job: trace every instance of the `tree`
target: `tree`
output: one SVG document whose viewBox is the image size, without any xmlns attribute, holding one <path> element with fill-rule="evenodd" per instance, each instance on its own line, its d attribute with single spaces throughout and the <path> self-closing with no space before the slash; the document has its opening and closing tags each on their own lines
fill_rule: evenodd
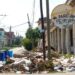
<svg viewBox="0 0 75 75">
<path fill-rule="evenodd" d="M 33 48 L 37 47 L 38 40 L 41 36 L 40 30 L 37 28 L 34 29 L 30 28 L 27 30 L 26 37 L 26 38 L 30 39 L 32 43 L 33 47 Z"/>
<path fill-rule="evenodd" d="M 32 44 L 30 40 L 31 39 L 25 38 L 24 38 L 22 42 L 22 43 L 26 50 L 27 49 L 29 51 L 33 50 L 32 49 Z"/>
<path fill-rule="evenodd" d="M 16 36 L 13 44 L 17 46 L 21 46 L 21 44 L 23 37 L 19 36 Z"/>
</svg>

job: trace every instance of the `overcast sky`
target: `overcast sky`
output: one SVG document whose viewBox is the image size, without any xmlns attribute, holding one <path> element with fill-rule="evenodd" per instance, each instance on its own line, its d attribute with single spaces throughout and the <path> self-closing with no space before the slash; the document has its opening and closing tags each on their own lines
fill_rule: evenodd
<svg viewBox="0 0 75 75">
<path fill-rule="evenodd" d="M 0 0 L 0 27 L 6 28 L 4 29 L 7 31 L 9 31 L 9 26 L 16 26 L 17 27 L 12 27 L 12 31 L 16 32 L 14 33 L 18 35 L 18 34 L 24 36 L 25 36 L 25 33 L 28 28 L 28 24 L 27 23 L 23 25 L 17 26 L 15 25 L 18 25 L 24 23 L 28 21 L 27 18 L 27 12 L 29 14 L 30 20 L 32 24 L 33 18 L 33 6 L 34 0 Z M 39 0 L 35 0 L 35 7 L 34 22 L 35 22 L 39 19 L 40 15 Z M 51 12 L 52 11 L 54 7 L 60 4 L 65 3 L 66 0 L 50 0 L 50 14 Z M 44 16 L 46 16 L 46 13 L 45 8 L 46 10 L 45 5 L 45 1 L 47 0 L 43 0 L 43 6 L 44 12 Z M 33 27 L 36 27 L 37 25 L 38 24 L 34 24 Z M 7 16 L 2 16 L 5 15 Z"/>
</svg>

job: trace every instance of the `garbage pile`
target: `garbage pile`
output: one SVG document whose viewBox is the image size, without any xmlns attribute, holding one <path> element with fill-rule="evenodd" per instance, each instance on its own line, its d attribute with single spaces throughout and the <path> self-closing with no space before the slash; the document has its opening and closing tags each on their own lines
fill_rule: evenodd
<svg viewBox="0 0 75 75">
<path fill-rule="evenodd" d="M 30 52 L 26 51 L 25 53 L 18 55 L 20 54 L 13 54 L 13 52 L 11 51 L 7 51 L 9 52 L 1 52 L 0 55 L 0 73 L 7 73 L 8 72 L 13 73 L 17 73 L 21 74 L 19 73 L 24 74 L 22 73 L 26 74 L 24 73 L 30 73 L 28 74 L 32 73 L 36 73 L 36 72 L 40 73 L 42 71 L 46 71 L 47 69 L 46 70 L 44 64 L 45 66 L 45 61 L 43 59 L 43 53 L 37 52 Z M 71 72 L 75 71 L 75 57 L 67 58 L 61 57 L 59 58 L 53 58 L 53 62 L 54 66 L 53 65 L 54 71 L 61 72 L 59 71 Z M 48 69 L 50 68 L 46 63 Z"/>
<path fill-rule="evenodd" d="M 27 52 L 26 50 L 26 52 L 20 55 L 16 54 L 12 54 L 12 56 L 10 56 L 10 53 L 1 52 L 0 56 L 1 54 L 0 65 L 0 73 L 8 73 L 6 72 L 12 73 L 10 72 L 15 73 L 30 73 L 38 71 L 37 65 L 38 61 L 39 63 L 41 59 L 42 61 L 42 53 L 36 54 L 38 53 Z M 40 54 L 40 55 L 39 56 L 39 54 Z M 39 58 L 39 59 L 38 60 L 38 58 Z"/>
<path fill-rule="evenodd" d="M 59 71 L 71 72 L 75 71 L 75 57 L 67 58 L 61 57 L 58 59 L 53 59 L 54 69 L 56 71 L 61 72 Z"/>
</svg>

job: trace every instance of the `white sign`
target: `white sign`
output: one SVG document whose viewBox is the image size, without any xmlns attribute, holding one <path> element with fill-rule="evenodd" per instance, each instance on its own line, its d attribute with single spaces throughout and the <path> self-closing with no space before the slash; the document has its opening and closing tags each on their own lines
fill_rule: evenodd
<svg viewBox="0 0 75 75">
<path fill-rule="evenodd" d="M 60 28 L 64 28 L 69 27 L 69 26 L 74 24 L 75 22 L 75 15 L 71 15 L 65 14 L 64 15 L 60 15 L 57 17 L 53 18 L 53 20 L 54 24 Z"/>
</svg>

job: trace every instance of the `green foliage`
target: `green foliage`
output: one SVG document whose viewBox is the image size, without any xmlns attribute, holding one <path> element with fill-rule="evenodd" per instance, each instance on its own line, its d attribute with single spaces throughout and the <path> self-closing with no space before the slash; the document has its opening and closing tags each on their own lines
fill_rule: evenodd
<svg viewBox="0 0 75 75">
<path fill-rule="evenodd" d="M 45 61 L 40 61 L 38 64 L 38 70 L 39 72 L 44 71 L 46 70 L 50 72 L 54 71 L 54 65 L 52 61 L 53 60 L 49 60 Z"/>
<path fill-rule="evenodd" d="M 54 71 L 54 65 L 52 61 L 53 60 L 48 60 L 47 62 L 46 60 L 45 66 L 46 64 L 46 69 L 49 71 Z"/>
<path fill-rule="evenodd" d="M 13 41 L 13 46 L 21 46 L 22 42 L 22 40 L 23 38 L 19 36 L 18 35 L 15 39 L 14 43 Z"/>
<path fill-rule="evenodd" d="M 36 39 L 40 38 L 41 34 L 38 28 L 34 29 L 30 28 L 27 30 L 26 37 L 29 39 L 34 39 L 32 38 Z"/>
<path fill-rule="evenodd" d="M 60 54 L 58 52 L 54 51 L 51 52 L 51 57 L 58 58 L 60 57 Z"/>
<path fill-rule="evenodd" d="M 9 50 L 9 48 L 7 47 L 5 47 L 1 49 L 8 51 L 6 50 Z"/>
<path fill-rule="evenodd" d="M 26 38 L 31 39 L 33 38 L 33 32 L 32 28 L 29 28 L 26 33 Z"/>
<path fill-rule="evenodd" d="M 70 58 L 74 55 L 70 54 L 65 54 L 64 57 L 66 58 Z"/>
<path fill-rule="evenodd" d="M 25 48 L 29 51 L 32 50 L 32 44 L 30 40 L 31 39 L 24 38 L 26 39 L 23 39 L 22 43 Z"/>
<path fill-rule="evenodd" d="M 41 34 L 38 28 L 34 29 L 30 28 L 27 30 L 26 37 L 26 38 L 30 39 L 32 43 L 34 49 L 36 46 L 37 48 L 38 40 L 40 38 Z"/>
</svg>

